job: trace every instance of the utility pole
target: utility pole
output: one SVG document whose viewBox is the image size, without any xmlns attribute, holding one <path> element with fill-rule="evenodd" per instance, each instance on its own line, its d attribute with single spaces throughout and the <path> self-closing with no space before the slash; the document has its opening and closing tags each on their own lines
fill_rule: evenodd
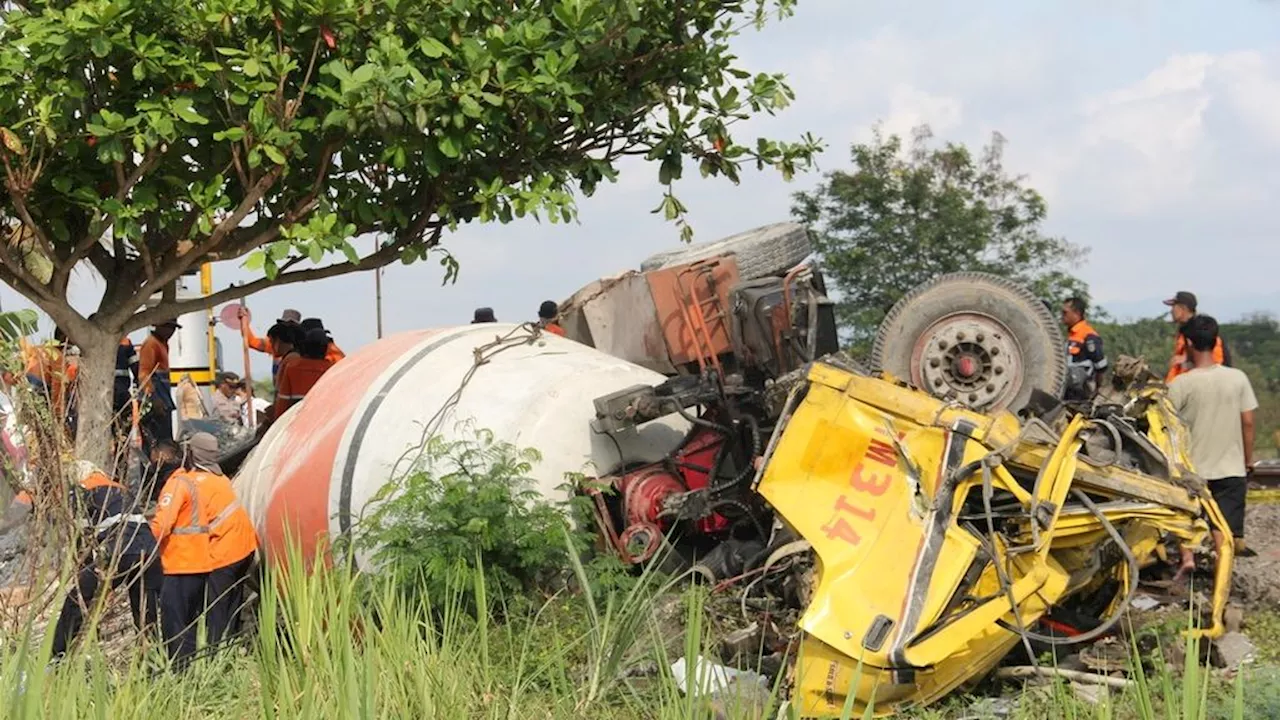
<svg viewBox="0 0 1280 720">
<path fill-rule="evenodd" d="M 381 282 L 382 268 L 375 268 L 375 293 L 376 315 L 376 335 L 377 339 L 381 339 L 383 335 L 382 302 L 382 291 Z M 375 253 L 379 248 L 378 238 L 374 237 Z"/>
</svg>

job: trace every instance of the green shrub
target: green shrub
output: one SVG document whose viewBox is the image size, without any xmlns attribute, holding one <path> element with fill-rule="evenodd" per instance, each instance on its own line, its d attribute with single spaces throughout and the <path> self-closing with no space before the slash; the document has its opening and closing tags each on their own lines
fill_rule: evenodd
<svg viewBox="0 0 1280 720">
<path fill-rule="evenodd" d="M 400 586 L 425 595 L 428 603 L 438 605 L 447 588 L 472 586 L 475 573 L 481 572 L 491 594 L 508 599 L 520 598 L 536 585 L 561 576 L 570 568 L 562 529 L 566 521 L 565 508 L 541 498 L 528 474 L 541 459 L 537 451 L 497 441 L 489 431 L 479 430 L 462 440 L 446 441 L 438 437 L 430 438 L 413 470 L 383 487 L 357 532 L 356 549 L 369 551 L 379 573 L 395 578 Z"/>
</svg>

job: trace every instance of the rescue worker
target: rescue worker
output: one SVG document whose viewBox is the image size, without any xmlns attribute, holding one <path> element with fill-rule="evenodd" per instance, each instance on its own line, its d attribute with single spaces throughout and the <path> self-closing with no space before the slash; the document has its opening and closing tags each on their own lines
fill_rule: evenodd
<svg viewBox="0 0 1280 720">
<path fill-rule="evenodd" d="M 1061 319 L 1068 332 L 1067 343 L 1069 365 L 1066 400 L 1089 400 L 1101 385 L 1103 376 L 1109 365 L 1103 350 L 1103 340 L 1086 319 L 1087 304 L 1082 298 L 1072 297 L 1064 301 L 1061 310 Z"/>
<path fill-rule="evenodd" d="M 472 324 L 487 323 L 496 323 L 497 321 L 496 317 L 492 308 L 486 307 L 482 307 L 475 310 L 473 316 Z"/>
<path fill-rule="evenodd" d="M 557 304 L 553 301 L 547 300 L 542 303 L 538 312 L 538 325 L 546 331 L 563 337 L 566 334 L 563 328 L 556 322 L 559 311 Z"/>
<path fill-rule="evenodd" d="M 68 431 L 74 435 L 73 387 L 76 379 L 78 366 L 68 361 L 66 350 L 66 335 L 60 328 L 56 328 L 51 344 L 24 345 L 25 372 L 26 378 L 35 392 L 46 399 L 52 416 L 61 420 Z"/>
<path fill-rule="evenodd" d="M 217 464 L 218 446 L 216 438 L 208 433 L 196 433 L 187 440 L 183 468 L 170 475 L 163 488 L 151 527 L 160 547 L 160 558 L 165 577 L 161 595 L 161 626 L 167 653 L 176 666 L 183 667 L 195 652 L 199 618 L 204 615 L 208 642 L 217 644 L 224 638 L 242 604 L 244 589 L 257 547 L 257 539 L 249 516 L 237 501 L 231 483 Z"/>
<path fill-rule="evenodd" d="M 325 333 L 327 340 L 325 359 L 333 364 L 345 358 L 345 354 L 336 344 L 327 330 L 325 329 L 321 320 L 317 318 L 307 318 L 300 323 L 300 327 L 304 335 L 311 330 L 317 329 Z"/>
<path fill-rule="evenodd" d="M 1179 329 L 1175 339 L 1174 350 L 1165 379 L 1166 384 L 1172 383 L 1173 379 L 1190 370 L 1193 366 L 1185 337 L 1181 330 L 1191 319 L 1197 316 L 1198 299 L 1193 293 L 1186 291 L 1179 291 L 1171 298 L 1164 301 L 1165 305 L 1169 307 L 1172 319 Z M 1212 352 L 1214 362 L 1228 367 L 1232 366 L 1230 351 L 1222 338 L 1219 334 Z"/>
<path fill-rule="evenodd" d="M 80 539 L 85 546 L 81 564 L 74 584 L 67 595 L 54 630 L 52 653 L 55 658 L 62 656 L 83 626 L 85 609 L 91 606 L 104 584 L 110 591 L 126 584 L 134 622 L 140 633 L 150 632 L 156 627 L 163 574 L 157 561 L 157 544 L 145 517 L 140 512 L 135 497 L 91 463 L 83 461 L 68 462 L 68 470 L 75 479 L 76 488 L 71 497 L 72 506 L 85 534 Z"/>
<path fill-rule="evenodd" d="M 284 354 L 281 348 L 276 347 L 269 331 L 266 338 L 260 338 L 254 335 L 252 328 L 248 324 L 248 318 L 242 307 L 240 314 L 241 322 L 245 324 L 248 346 L 253 350 L 272 355 L 272 376 L 274 377 L 278 371 L 279 363 Z M 302 318 L 300 312 L 294 309 L 287 309 L 282 312 L 281 316 L 273 326 L 282 324 L 296 327 L 300 325 Z"/>
<path fill-rule="evenodd" d="M 175 331 L 181 327 L 176 320 L 167 320 L 155 326 L 139 350 L 139 379 L 141 395 L 148 401 L 149 407 L 142 421 L 145 441 L 149 444 L 173 438 L 172 415 L 175 408 L 171 385 L 168 343 Z"/>
<path fill-rule="evenodd" d="M 132 390 L 139 377 L 139 354 L 130 338 L 126 336 L 120 340 L 117 350 L 113 387 L 113 413 L 115 432 L 119 443 L 129 436 L 132 424 Z"/>
<path fill-rule="evenodd" d="M 272 413 L 272 419 L 278 419 L 291 407 L 301 401 L 333 364 L 325 358 L 328 341 L 327 335 L 322 329 L 314 328 L 307 332 L 298 347 L 298 353 L 289 355 L 282 361 L 279 376 L 276 383 L 276 393 Z"/>
</svg>

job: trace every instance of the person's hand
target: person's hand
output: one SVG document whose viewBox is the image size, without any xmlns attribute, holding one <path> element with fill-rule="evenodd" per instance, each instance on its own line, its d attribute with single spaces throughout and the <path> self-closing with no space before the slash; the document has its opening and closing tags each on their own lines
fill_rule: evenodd
<svg viewBox="0 0 1280 720">
<path fill-rule="evenodd" d="M 242 320 L 247 319 L 248 315 L 247 309 L 242 305 L 237 305 L 237 317 Z"/>
</svg>

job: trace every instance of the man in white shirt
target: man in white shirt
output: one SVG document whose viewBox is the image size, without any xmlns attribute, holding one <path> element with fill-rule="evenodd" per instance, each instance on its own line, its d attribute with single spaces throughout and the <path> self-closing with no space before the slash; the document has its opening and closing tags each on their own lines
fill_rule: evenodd
<svg viewBox="0 0 1280 720">
<path fill-rule="evenodd" d="M 212 394 L 214 419 L 229 424 L 238 426 L 243 424 L 243 410 L 247 397 L 247 392 L 243 382 L 234 372 L 223 372 L 218 375 L 216 388 Z"/>
<path fill-rule="evenodd" d="M 1169 397 L 1182 420 L 1189 428 L 1191 439 L 1190 456 L 1198 475 L 1207 481 L 1210 490 L 1231 529 L 1237 553 L 1245 552 L 1244 534 L 1247 475 L 1254 462 L 1254 413 L 1258 404 L 1247 375 L 1238 369 L 1218 364 L 1213 355 L 1218 339 L 1218 323 L 1210 316 L 1196 315 L 1185 323 L 1180 330 L 1190 354 L 1192 369 L 1177 376 L 1169 385 Z M 1188 569 L 1190 550 L 1183 550 L 1183 569 Z M 1213 536 L 1219 548 L 1224 539 L 1216 529 Z"/>
</svg>

